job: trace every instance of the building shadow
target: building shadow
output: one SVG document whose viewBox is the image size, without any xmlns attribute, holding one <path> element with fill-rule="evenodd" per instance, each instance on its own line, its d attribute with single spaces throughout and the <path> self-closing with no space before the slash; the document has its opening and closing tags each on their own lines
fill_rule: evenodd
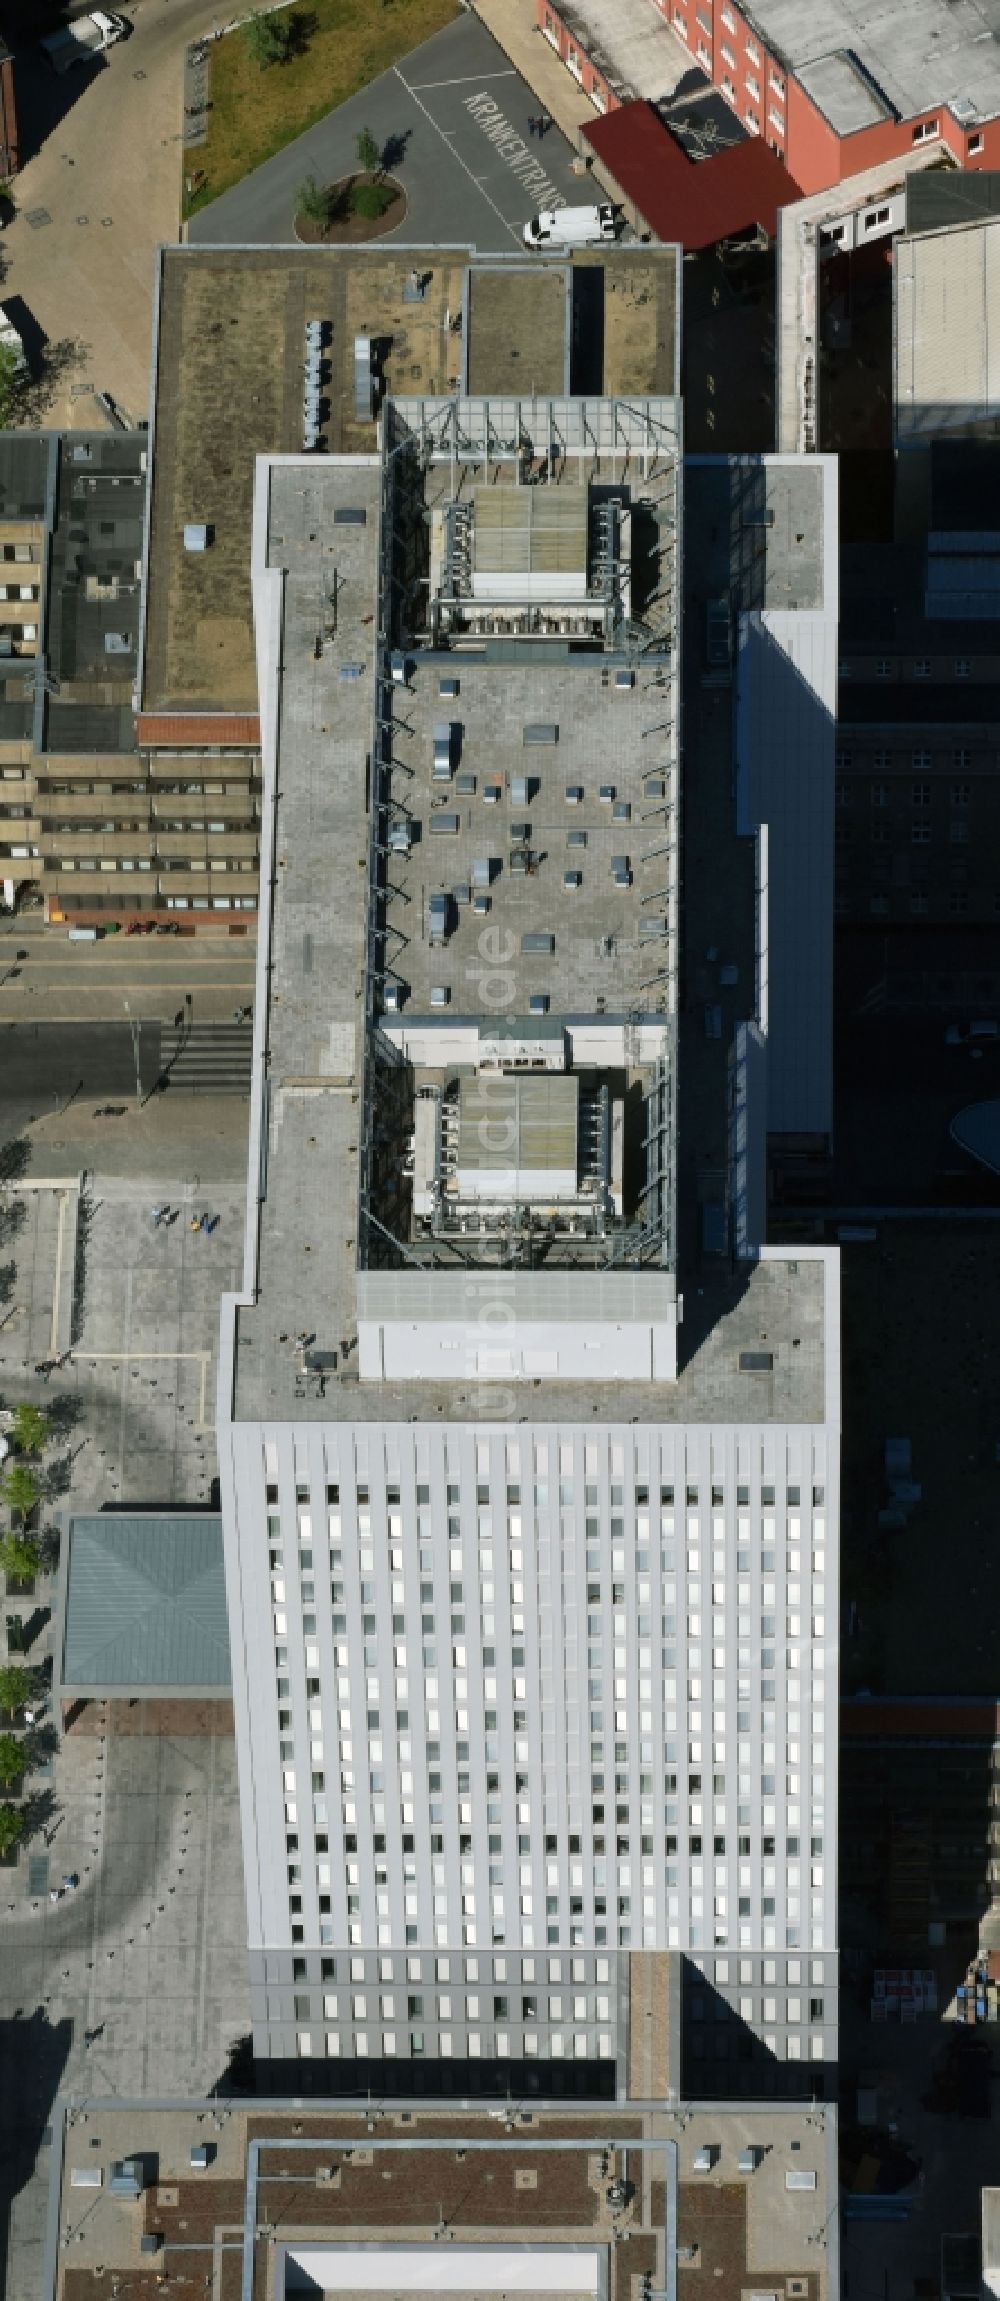
<svg viewBox="0 0 1000 2301">
<path fill-rule="evenodd" d="M 837 2015 L 837 1962 L 834 1954 L 818 1959 L 806 1951 L 767 1953 L 758 1949 L 747 1953 L 715 1951 L 698 1961 L 688 1954 L 681 1959 L 681 2067 L 683 2096 L 696 2100 L 832 2101 L 837 2099 L 838 2067 L 834 2046 Z M 770 2020 L 769 2005 L 773 2006 L 774 2047 L 756 2025 Z M 741 2003 L 754 2005 L 753 2027 L 740 2011 Z M 823 2046 L 821 2057 L 813 2049 L 814 2038 Z"/>
<path fill-rule="evenodd" d="M 255 2089 L 261 2097 L 331 2098 L 356 2097 L 376 2103 L 383 2098 L 489 2099 L 516 2102 L 529 2098 L 578 2100 L 615 2099 L 616 2064 L 612 2061 L 508 2061 L 460 2059 L 450 2062 L 418 2056 L 408 2060 L 382 2059 L 311 2062 L 300 2059 L 258 2059 L 254 2065 Z"/>
<path fill-rule="evenodd" d="M 23 35 L 15 50 L 15 74 L 20 168 L 24 168 L 58 129 L 80 101 L 85 101 L 91 82 L 97 73 L 108 68 L 106 58 L 99 54 L 86 62 L 78 62 L 61 74 L 50 68 L 36 43 L 43 35 L 57 29 L 69 20 L 69 10 L 44 11 L 44 20 Z M 67 170 L 67 198 L 71 197 L 72 175 Z"/>
<path fill-rule="evenodd" d="M 0 2023 L 0 2301 L 24 2301 L 24 2293 L 10 2282 L 9 2257 L 12 2214 L 19 2195 L 35 2175 L 38 2157 L 45 2144 L 54 2102 L 60 2088 L 72 2042 L 73 2024 L 68 2018 L 52 2024 L 42 2005 L 29 2012 L 21 2012 Z"/>
</svg>

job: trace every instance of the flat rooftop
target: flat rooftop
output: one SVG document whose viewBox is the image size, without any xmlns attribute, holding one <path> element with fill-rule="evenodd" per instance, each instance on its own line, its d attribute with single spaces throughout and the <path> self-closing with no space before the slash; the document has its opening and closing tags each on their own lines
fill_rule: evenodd
<svg viewBox="0 0 1000 2301">
<path fill-rule="evenodd" d="M 897 440 L 904 444 L 940 434 L 994 435 L 1000 413 L 1000 354 L 993 319 L 1000 290 L 1000 215 L 898 239 L 894 255 L 894 415 Z"/>
<path fill-rule="evenodd" d="M 559 6 L 559 17 L 596 64 L 623 103 L 640 96 L 654 101 L 671 96 L 681 80 L 690 75 L 692 59 L 688 48 L 647 0 L 591 0 L 569 0 Z"/>
<path fill-rule="evenodd" d="M 256 455 L 302 452 L 305 324 L 319 318 L 325 333 L 320 449 L 333 453 L 375 451 L 376 425 L 355 415 L 354 340 L 363 336 L 377 344 L 378 372 L 387 392 L 430 393 L 460 388 L 472 370 L 476 388 L 563 391 L 577 330 L 572 323 L 578 292 L 591 322 L 583 332 L 585 354 L 603 370 L 587 380 L 592 391 L 675 392 L 680 333 L 675 249 L 627 246 L 565 258 L 471 262 L 468 248 L 217 249 L 197 246 L 162 251 L 157 303 L 151 506 L 141 700 L 146 712 L 254 712 L 257 696 L 250 588 L 249 543 Z M 209 548 L 199 554 L 184 550 L 184 526 L 194 523 L 210 528 Z"/>
<path fill-rule="evenodd" d="M 908 119 L 941 104 L 960 104 L 962 121 L 991 118 L 1000 110 L 1000 0 L 951 0 L 944 16 L 936 0 L 910 0 L 905 13 L 905 35 L 894 0 L 818 0 L 754 0 L 743 12 L 777 56 L 807 90 L 839 136 L 850 135 L 882 119 Z"/>
<path fill-rule="evenodd" d="M 45 653 L 56 684 L 46 698 L 44 748 L 53 752 L 134 750 L 133 694 L 138 657 L 141 614 L 141 566 L 146 495 L 146 433 L 125 434 L 82 433 L 66 435 L 59 443 L 55 522 L 50 542 Z"/>
<path fill-rule="evenodd" d="M 52 2160 L 53 2202 L 43 2301 L 111 2301 L 126 2276 L 132 2301 L 151 2301 L 164 2277 L 201 2283 L 200 2254 L 219 2301 L 238 2301 L 245 2273 L 276 2301 L 304 2291 L 329 2295 L 444 2290 L 462 2296 L 500 2290 L 632 2301 L 638 2277 L 666 2283 L 666 2247 L 676 2225 L 678 2294 L 695 2296 L 708 2273 L 719 2301 L 742 2301 L 748 2287 L 783 2292 L 792 2277 L 804 2301 L 825 2301 L 837 2291 L 835 2112 L 761 2104 L 686 2104 L 677 2113 L 609 2106 L 439 2109 L 428 2103 L 331 2104 L 315 2115 L 293 2104 L 155 2103 L 90 2098 L 58 2105 Z M 140 2159 L 139 2198 L 115 2192 L 111 2168 Z M 192 2151 L 206 2151 L 208 2163 L 193 2168 Z"/>
<path fill-rule="evenodd" d="M 511 978 L 510 1012 L 527 1015 L 532 994 L 547 996 L 554 1016 L 645 1004 L 663 955 L 651 932 L 666 903 L 656 904 L 658 847 L 663 834 L 662 794 L 645 778 L 641 736 L 658 693 L 649 674 L 624 691 L 602 683 L 599 659 L 588 665 L 551 655 L 521 664 L 511 646 L 504 661 L 441 657 L 440 673 L 427 661 L 414 676 L 405 703 L 411 734 L 402 755 L 411 770 L 405 801 L 414 839 L 408 855 L 392 855 L 391 879 L 401 907 L 394 907 L 393 976 L 407 984 L 407 1010 L 430 1011 L 434 988 L 446 990 L 451 1011 L 467 1011 L 480 938 L 488 926 L 465 899 L 480 866 L 489 863 L 492 911 L 515 946 L 505 964 Z M 442 722 L 461 728 L 459 763 L 446 790 L 433 781 L 433 728 Z M 435 891 L 460 889 L 448 942 L 440 949 L 428 941 L 429 905 Z M 533 864 L 530 876 L 511 876 L 511 857 L 524 830 Z M 458 673 L 459 696 L 442 701 L 439 676 Z M 625 859 L 629 883 L 614 882 L 613 859 Z M 552 731 L 546 742 L 525 740 L 532 728 Z M 530 937 L 548 937 L 552 950 L 531 947 Z"/>
<path fill-rule="evenodd" d="M 471 1258 L 500 1292 L 509 1280 L 486 1244 L 468 1242 L 459 1257 L 416 1237 L 405 1173 L 413 1091 L 445 1092 L 477 1067 L 476 1032 L 534 1046 L 535 1072 L 562 1074 L 568 1033 L 575 1073 L 609 1066 L 606 1048 L 617 1032 L 617 1094 L 638 1099 L 645 1032 L 672 1058 L 674 1022 L 669 936 L 651 947 L 645 922 L 667 917 L 665 888 L 676 856 L 664 759 L 671 719 L 662 658 L 645 662 L 616 690 L 614 657 L 489 636 L 468 648 L 414 649 L 376 720 L 374 623 L 382 469 L 375 457 L 349 462 L 291 462 L 262 467 L 258 535 L 266 560 L 273 634 L 281 611 L 282 663 L 273 768 L 278 780 L 270 937 L 260 956 L 271 998 L 259 1002 L 255 1112 L 262 1194 L 247 1280 L 254 1299 L 236 1312 L 233 1407 L 236 1421 L 470 1418 L 485 1396 L 457 1360 L 451 1379 L 359 1378 L 359 1326 L 372 1317 L 463 1322 L 462 1265 Z M 826 1311 L 824 1265 L 769 1258 L 737 1279 L 701 1271 L 688 1299 L 679 1381 L 601 1378 L 536 1382 L 531 1407 L 567 1419 L 808 1422 L 823 1421 Z M 774 469 L 724 478 L 718 509 L 734 555 L 733 582 L 745 605 L 786 598 L 791 563 L 797 597 L 808 606 L 818 578 L 805 549 L 814 474 Z M 589 1269 L 588 1313 L 615 1321 L 636 1315 L 637 1289 L 652 1285 L 673 1316 L 673 1265 L 647 1276 L 640 1257 L 555 1241 L 514 1278 L 531 1316 L 567 1316 L 563 1292 Z M 390 788 L 402 845 L 370 850 L 367 803 L 375 755 L 392 761 Z M 576 1172 L 561 1161 L 546 1195 L 542 1160 L 534 1195 L 572 1196 Z M 431 943 L 431 904 L 443 892 L 449 904 L 448 934 Z M 515 872 L 514 825 L 527 826 L 533 870 Z M 443 713 L 447 741 L 441 782 L 433 769 Z M 370 907 L 368 878 L 373 867 L 385 903 Z M 611 855 L 627 858 L 628 884 L 616 882 Z M 385 1012 L 388 984 L 401 991 L 400 1013 Z M 627 823 L 610 820 L 619 795 L 632 810 Z M 493 978 L 503 974 L 502 1012 L 493 1012 Z M 489 888 L 489 912 L 474 912 L 476 888 Z M 733 518 L 742 485 L 749 526 Z M 530 1014 L 541 992 L 552 1012 Z M 582 884 L 563 883 L 570 862 Z"/>
<path fill-rule="evenodd" d="M 741 0 L 743 14 L 786 69 L 793 73 L 839 136 L 848 136 L 884 120 L 909 119 L 943 104 L 957 107 L 963 125 L 1000 114 L 1000 0 L 951 0 L 944 16 L 937 0 L 910 0 L 905 13 L 905 38 L 895 0 L 818 0 Z M 655 101 L 669 95 L 692 68 L 692 57 L 648 0 L 564 0 L 558 14 L 624 102 L 639 96 Z"/>
</svg>

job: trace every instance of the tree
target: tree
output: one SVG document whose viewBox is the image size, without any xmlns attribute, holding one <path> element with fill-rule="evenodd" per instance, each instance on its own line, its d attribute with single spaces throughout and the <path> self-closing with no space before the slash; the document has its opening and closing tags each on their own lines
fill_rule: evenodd
<svg viewBox="0 0 1000 2301">
<path fill-rule="evenodd" d="M 9 1804 L 2 1804 L 0 1808 L 0 1856 L 7 1855 L 18 1845 L 25 1833 L 26 1819 L 23 1811 Z"/>
<path fill-rule="evenodd" d="M 0 1567 L 8 1579 L 17 1582 L 30 1581 L 37 1573 L 40 1563 L 40 1552 L 37 1542 L 20 1533 L 13 1532 L 0 1539 Z"/>
<path fill-rule="evenodd" d="M 14 1734 L 8 1732 L 0 1734 L 0 1784 L 8 1788 L 21 1780 L 26 1769 L 27 1755 L 23 1742 Z"/>
<path fill-rule="evenodd" d="M 20 1712 L 30 1699 L 35 1687 L 34 1674 L 18 1663 L 0 1664 L 0 1710 L 12 1713 Z"/>
<path fill-rule="evenodd" d="M 329 188 L 320 184 L 316 176 L 310 175 L 299 188 L 296 201 L 296 212 L 309 222 L 325 227 L 330 218 L 331 193 Z"/>
<path fill-rule="evenodd" d="M 0 343 L 0 429 L 9 427 L 17 421 L 29 379 L 23 352 L 9 344 Z"/>
<path fill-rule="evenodd" d="M 250 58 L 263 70 L 274 64 L 286 62 L 293 51 L 294 31 L 291 23 L 285 15 L 256 11 L 248 20 L 244 28 L 244 36 Z"/>
<path fill-rule="evenodd" d="M 26 1403 L 20 1403 L 14 1410 L 12 1433 L 14 1444 L 18 1452 L 31 1456 L 40 1456 L 51 1434 L 51 1425 L 48 1417 L 41 1409 Z"/>
<path fill-rule="evenodd" d="M 363 170 L 370 173 L 377 173 L 381 166 L 381 148 L 372 132 L 366 127 L 361 127 L 356 138 L 356 154 L 359 166 Z"/>
<path fill-rule="evenodd" d="M 38 1481 L 33 1472 L 26 1465 L 15 1463 L 6 1472 L 0 1482 L 0 1497 L 12 1514 L 23 1521 L 28 1518 L 38 1503 L 40 1491 Z"/>
</svg>

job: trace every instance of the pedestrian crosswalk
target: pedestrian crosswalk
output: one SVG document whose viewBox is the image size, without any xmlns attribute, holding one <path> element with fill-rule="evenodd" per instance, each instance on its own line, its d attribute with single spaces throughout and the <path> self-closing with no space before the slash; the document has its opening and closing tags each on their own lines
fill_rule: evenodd
<svg viewBox="0 0 1000 2301">
<path fill-rule="evenodd" d="M 162 1026 L 160 1043 L 160 1076 L 168 1080 L 169 1092 L 248 1095 L 250 1091 L 252 1062 L 252 1027 L 249 1021 L 242 1023 L 184 1023 L 179 1026 Z"/>
</svg>

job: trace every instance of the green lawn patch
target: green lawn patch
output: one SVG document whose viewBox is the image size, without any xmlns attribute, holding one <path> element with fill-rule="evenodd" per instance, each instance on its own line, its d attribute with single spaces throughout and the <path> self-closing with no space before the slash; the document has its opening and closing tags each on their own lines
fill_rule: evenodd
<svg viewBox="0 0 1000 2301">
<path fill-rule="evenodd" d="M 182 214 L 190 216 L 250 173 L 315 122 L 353 96 L 401 58 L 457 17 L 460 0 L 308 0 L 281 13 L 292 27 L 287 59 L 260 66 L 242 26 L 209 46 L 209 111 L 207 142 L 185 152 Z"/>
</svg>

